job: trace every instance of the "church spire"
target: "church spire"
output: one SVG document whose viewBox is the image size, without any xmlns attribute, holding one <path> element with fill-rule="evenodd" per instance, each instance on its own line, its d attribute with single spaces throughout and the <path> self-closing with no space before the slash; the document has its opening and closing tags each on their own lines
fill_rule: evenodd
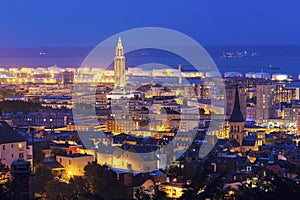
<svg viewBox="0 0 300 200">
<path fill-rule="evenodd" d="M 239 97 L 238 86 L 236 86 L 235 99 L 234 106 L 231 116 L 229 120 L 229 122 L 245 122 L 245 120 L 242 114 L 240 107 Z"/>
</svg>

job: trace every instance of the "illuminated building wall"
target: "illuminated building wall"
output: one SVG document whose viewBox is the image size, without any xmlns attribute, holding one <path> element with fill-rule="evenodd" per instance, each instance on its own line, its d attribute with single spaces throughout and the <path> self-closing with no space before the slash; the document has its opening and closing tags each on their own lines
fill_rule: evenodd
<svg viewBox="0 0 300 200">
<path fill-rule="evenodd" d="M 298 113 L 297 120 L 297 134 L 300 135 L 300 116 Z"/>
<path fill-rule="evenodd" d="M 161 183 L 161 185 L 159 185 L 159 190 L 164 191 L 166 194 L 167 198 L 177 199 L 181 197 L 184 193 L 185 189 L 182 183 L 172 183 L 164 182 L 166 183 Z"/>
<path fill-rule="evenodd" d="M 114 70 L 115 84 L 115 88 L 117 88 L 124 89 L 126 84 L 125 73 L 126 73 L 125 62 L 124 50 L 123 48 L 121 39 L 119 38 L 117 47 L 116 48 L 116 54 L 114 60 Z"/>
<path fill-rule="evenodd" d="M 252 106 L 251 107 L 247 107 L 246 110 L 246 120 L 249 121 L 255 121 L 256 119 L 256 107 Z"/>
<path fill-rule="evenodd" d="M 257 99 L 256 108 L 256 122 L 260 124 L 261 123 L 266 123 L 268 119 L 272 118 L 275 114 L 275 95 L 274 97 L 275 86 L 273 85 L 257 85 L 257 91 L 256 95 Z"/>
<path fill-rule="evenodd" d="M 290 100 L 295 100 L 299 99 L 299 88 L 289 88 L 287 87 L 283 84 L 277 84 L 275 90 L 275 99 L 281 102 L 289 103 L 292 101 Z"/>
<path fill-rule="evenodd" d="M 233 87 L 228 87 L 230 88 L 225 88 L 226 94 L 226 114 L 230 116 L 233 110 L 235 95 L 235 88 Z M 240 108 L 243 115 L 244 119 L 246 119 L 246 88 L 240 88 L 239 90 L 239 94 Z"/>
<path fill-rule="evenodd" d="M 93 155 L 77 154 L 70 154 L 66 155 L 62 155 L 56 156 L 56 161 L 58 162 L 64 167 L 67 178 L 71 178 L 73 176 L 80 176 L 84 175 L 84 168 L 90 161 L 90 163 L 94 161 L 94 157 Z"/>
</svg>

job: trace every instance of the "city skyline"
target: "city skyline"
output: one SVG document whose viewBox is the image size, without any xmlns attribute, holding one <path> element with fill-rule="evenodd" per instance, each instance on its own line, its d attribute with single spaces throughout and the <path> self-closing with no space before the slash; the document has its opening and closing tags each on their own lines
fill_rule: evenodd
<svg viewBox="0 0 300 200">
<path fill-rule="evenodd" d="M 218 199 L 236 200 L 259 199 L 281 200 L 285 198 L 296 199 L 300 196 L 300 70 L 300 28 L 298 24 L 300 17 L 300 2 L 293 0 L 284 3 L 278 0 L 186 1 L 120 1 L 98 1 L 19 0 L 2 2 L 0 10 L 0 199 L 17 200 L 131 199 L 138 200 L 179 199 L 188 200 L 205 199 L 209 200 Z"/>
</svg>

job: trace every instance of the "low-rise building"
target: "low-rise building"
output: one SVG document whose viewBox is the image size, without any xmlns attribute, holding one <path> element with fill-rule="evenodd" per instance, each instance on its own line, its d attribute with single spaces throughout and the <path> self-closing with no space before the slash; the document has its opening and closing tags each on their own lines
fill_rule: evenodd
<svg viewBox="0 0 300 200">
<path fill-rule="evenodd" d="M 28 146 L 27 148 L 27 141 L 25 137 L 19 134 L 10 126 L 5 122 L 4 121 L 0 121 L 0 159 L 1 163 L 9 167 L 11 167 L 12 163 L 15 161 L 22 160 L 27 161 L 31 161 L 32 151 L 31 152 Z"/>
<path fill-rule="evenodd" d="M 92 162 L 95 160 L 93 155 L 83 154 L 67 154 L 63 155 L 57 155 L 56 157 L 56 161 L 64 167 L 67 177 L 69 178 L 73 176 L 83 176 L 84 174 L 84 168 L 87 164 Z"/>
</svg>

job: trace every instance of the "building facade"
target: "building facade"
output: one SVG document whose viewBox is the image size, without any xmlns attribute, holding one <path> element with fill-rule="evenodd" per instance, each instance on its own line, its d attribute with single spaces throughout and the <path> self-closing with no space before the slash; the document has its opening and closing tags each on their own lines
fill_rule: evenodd
<svg viewBox="0 0 300 200">
<path fill-rule="evenodd" d="M 115 85 L 115 89 L 121 89 L 121 90 L 125 88 L 126 84 L 126 76 L 125 78 L 126 68 L 125 63 L 126 63 L 124 54 L 124 50 L 122 44 L 121 38 L 119 38 L 117 47 L 116 48 L 116 54 L 114 60 L 114 73 Z"/>
</svg>

